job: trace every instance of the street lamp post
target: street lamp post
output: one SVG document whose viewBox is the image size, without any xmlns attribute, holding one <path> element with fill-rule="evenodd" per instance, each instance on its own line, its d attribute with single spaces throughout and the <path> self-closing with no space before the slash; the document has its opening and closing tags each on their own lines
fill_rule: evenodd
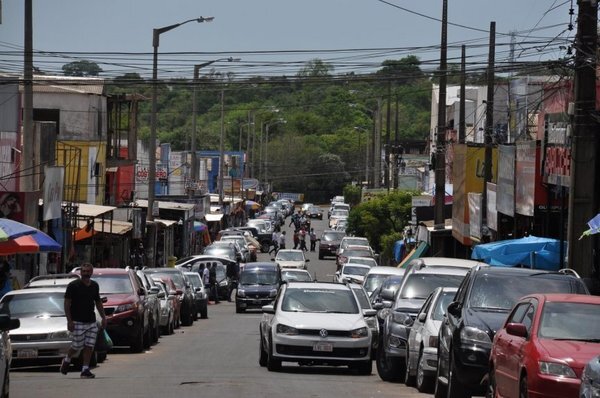
<svg viewBox="0 0 600 398">
<path fill-rule="evenodd" d="M 149 164 L 148 177 L 148 197 L 147 220 L 154 221 L 154 214 L 153 212 L 155 197 L 154 187 L 156 178 L 156 127 L 157 109 L 158 65 L 158 51 L 160 34 L 164 33 L 187 23 L 195 21 L 199 23 L 212 21 L 215 17 L 199 17 L 175 24 L 160 28 L 153 29 L 153 60 L 152 83 L 152 104 L 151 115 L 150 138 Z"/>
<path fill-rule="evenodd" d="M 194 66 L 193 83 L 192 112 L 192 123 L 191 146 L 190 150 L 191 152 L 191 163 L 192 167 L 190 179 L 193 184 L 195 184 L 197 177 L 197 169 L 198 169 L 196 148 L 197 120 L 197 88 L 199 77 L 199 70 L 214 63 L 222 61 L 233 62 L 241 60 L 239 58 L 228 57 L 230 58 L 221 58 L 200 64 Z M 191 198 L 193 194 L 193 189 L 190 189 L 188 195 Z"/>
<path fill-rule="evenodd" d="M 266 123 L 266 132 L 265 153 L 265 163 L 264 182 L 268 184 L 268 154 L 269 134 L 269 130 L 270 126 L 273 126 L 279 124 L 284 124 L 288 122 L 284 119 L 281 118 L 273 122 L 270 122 Z"/>
</svg>

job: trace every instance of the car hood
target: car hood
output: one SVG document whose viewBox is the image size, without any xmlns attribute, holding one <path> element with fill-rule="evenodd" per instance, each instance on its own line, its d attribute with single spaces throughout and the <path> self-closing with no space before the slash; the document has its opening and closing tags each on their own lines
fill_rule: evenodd
<svg viewBox="0 0 600 398">
<path fill-rule="evenodd" d="M 465 312 L 464 325 L 474 327 L 488 332 L 490 339 L 493 339 L 498 329 L 502 327 L 507 317 L 509 311 L 487 311 L 468 309 Z"/>
<path fill-rule="evenodd" d="M 350 280 L 355 281 L 361 284 L 365 281 L 364 280 L 365 277 L 361 275 L 354 275 L 346 274 L 342 274 L 341 277 Z"/>
<path fill-rule="evenodd" d="M 20 327 L 14 330 L 10 331 L 9 335 L 39 334 L 42 333 L 50 333 L 67 330 L 67 321 L 65 316 L 55 316 L 53 317 L 33 317 L 19 318 L 20 323 Z"/>
<path fill-rule="evenodd" d="M 262 292 L 267 291 L 276 290 L 280 287 L 276 284 L 272 285 L 256 285 L 252 284 L 254 285 L 239 285 L 239 290 L 244 290 L 247 294 L 251 294 L 257 292 Z"/>
<path fill-rule="evenodd" d="M 425 299 L 401 299 L 394 304 L 394 310 L 400 312 L 404 312 L 414 314 L 418 313 L 420 309 L 425 301 Z"/>
<path fill-rule="evenodd" d="M 305 264 L 305 262 L 304 261 L 280 260 L 276 260 L 276 261 L 280 266 L 282 268 L 304 268 Z"/>
<path fill-rule="evenodd" d="M 600 352 L 600 343 L 561 340 L 543 339 L 539 339 L 538 341 L 541 353 L 541 357 L 543 360 L 544 354 L 548 357 L 566 361 L 572 368 L 580 370 L 595 356 Z"/>
<path fill-rule="evenodd" d="M 102 304 L 106 307 L 116 306 L 127 303 L 133 303 L 138 300 L 136 295 L 132 294 L 104 294 L 100 293 L 101 297 L 106 297 L 107 301 Z"/>
<path fill-rule="evenodd" d="M 345 330 L 352 330 L 363 327 L 367 327 L 362 314 L 339 314 L 323 313 L 279 312 L 277 319 L 277 323 L 280 323 L 300 329 L 310 329 Z"/>
</svg>

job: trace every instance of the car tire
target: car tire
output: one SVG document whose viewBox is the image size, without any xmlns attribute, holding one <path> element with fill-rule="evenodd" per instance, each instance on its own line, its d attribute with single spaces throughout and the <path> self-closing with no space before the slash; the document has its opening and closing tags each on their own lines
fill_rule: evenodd
<svg viewBox="0 0 600 398">
<path fill-rule="evenodd" d="M 273 355 L 273 348 L 272 337 L 270 337 L 269 340 L 269 345 L 267 361 L 267 369 L 272 372 L 277 372 L 281 370 L 282 361 L 278 359 L 276 359 Z"/>
<path fill-rule="evenodd" d="M 416 386 L 419 392 L 426 393 L 430 393 L 432 389 L 432 381 L 431 377 L 426 375 L 424 371 L 424 360 L 422 348 L 419 353 L 417 364 L 416 376 L 415 380 Z"/>
<path fill-rule="evenodd" d="M 153 334 L 152 329 L 152 325 L 149 324 L 145 333 L 144 334 L 143 343 L 143 347 L 144 349 L 148 349 L 151 347 L 153 339 L 152 334 Z"/>
<path fill-rule="evenodd" d="M 259 354 L 259 364 L 262 368 L 263 367 L 267 366 L 268 354 L 265 349 L 264 346 L 263 338 L 262 333 L 260 333 L 260 337 Z"/>
<path fill-rule="evenodd" d="M 167 334 L 170 335 L 174 334 L 175 324 L 174 314 L 172 312 L 167 326 Z"/>
<path fill-rule="evenodd" d="M 143 351 L 144 345 L 144 335 L 143 326 L 140 326 L 139 331 L 135 337 L 133 339 L 130 344 L 130 349 L 132 353 L 139 353 Z"/>
<path fill-rule="evenodd" d="M 451 351 L 449 361 L 448 381 L 447 390 L 447 398 L 471 398 L 471 395 L 467 388 L 459 381 L 456 372 L 456 368 L 453 356 Z"/>
<path fill-rule="evenodd" d="M 404 373 L 405 369 L 405 362 L 397 358 L 392 357 L 388 357 L 384 346 L 380 345 L 379 349 L 377 351 L 376 362 L 378 373 L 380 377 L 383 381 L 394 382 L 400 381 Z"/>
<path fill-rule="evenodd" d="M 519 398 L 528 398 L 528 385 L 527 376 L 525 375 L 523 375 L 520 380 L 519 387 Z"/>
<path fill-rule="evenodd" d="M 415 386 L 416 376 L 411 374 L 412 369 L 410 368 L 409 351 L 410 348 L 407 344 L 406 349 L 406 368 L 404 378 L 404 382 L 406 386 L 413 387 Z"/>
<path fill-rule="evenodd" d="M 8 363 L 6 363 L 5 366 L 6 367 L 4 377 L 4 381 L 2 386 L 2 390 L 0 396 L 2 398 L 9 398 L 10 386 L 10 376 L 9 367 L 10 367 Z"/>
<path fill-rule="evenodd" d="M 208 318 L 207 309 L 207 302 L 205 301 L 203 302 L 202 303 L 200 309 L 200 318 L 202 319 L 206 319 Z"/>
<path fill-rule="evenodd" d="M 160 337 L 160 328 L 159 313 L 155 314 L 153 318 L 152 331 L 152 339 L 153 345 L 157 343 Z"/>
</svg>

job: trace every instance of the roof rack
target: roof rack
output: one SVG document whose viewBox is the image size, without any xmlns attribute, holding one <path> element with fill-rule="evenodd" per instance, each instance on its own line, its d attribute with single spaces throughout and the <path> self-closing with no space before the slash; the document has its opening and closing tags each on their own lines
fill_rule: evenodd
<svg viewBox="0 0 600 398">
<path fill-rule="evenodd" d="M 558 271 L 558 272 L 563 274 L 570 275 L 574 276 L 578 278 L 582 278 L 580 276 L 574 269 L 570 268 L 563 268 Z"/>
</svg>

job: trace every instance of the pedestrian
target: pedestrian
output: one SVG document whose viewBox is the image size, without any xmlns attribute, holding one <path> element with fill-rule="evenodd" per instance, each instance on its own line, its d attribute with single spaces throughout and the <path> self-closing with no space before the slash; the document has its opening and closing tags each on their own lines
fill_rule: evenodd
<svg viewBox="0 0 600 398">
<path fill-rule="evenodd" d="M 221 301 L 219 301 L 217 285 L 217 278 L 216 274 L 217 268 L 217 263 L 213 262 L 211 267 L 209 271 L 209 283 L 211 294 L 214 298 L 215 305 L 216 304 L 217 304 Z"/>
<path fill-rule="evenodd" d="M 310 251 L 313 252 L 316 250 L 317 235 L 316 234 L 313 227 L 310 230 Z"/>
<path fill-rule="evenodd" d="M 231 294 L 233 290 L 237 288 L 238 279 L 239 275 L 239 266 L 237 262 L 228 262 L 226 269 L 226 274 L 228 281 L 228 288 L 227 301 L 231 303 Z"/>
<path fill-rule="evenodd" d="M 294 245 L 293 249 L 297 249 L 299 247 L 300 243 L 300 238 L 299 229 L 297 229 L 294 231 L 293 240 Z"/>
<path fill-rule="evenodd" d="M 306 231 L 302 228 L 300 231 L 299 236 L 299 248 L 303 251 L 308 251 L 308 249 L 306 245 L 306 235 L 307 235 Z"/>
<path fill-rule="evenodd" d="M 282 231 L 280 235 L 279 236 L 279 250 L 284 249 L 286 248 L 285 239 L 286 235 L 286 231 Z"/>
<path fill-rule="evenodd" d="M 209 281 L 210 279 L 210 272 L 209 267 L 210 269 L 210 263 L 207 263 L 206 266 L 203 271 L 202 276 L 204 285 L 209 287 L 209 291 L 210 289 Z"/>
<path fill-rule="evenodd" d="M 98 327 L 94 307 L 96 308 L 102 319 L 102 329 L 105 329 L 107 322 L 99 292 L 99 286 L 97 282 L 90 279 L 93 274 L 93 267 L 91 263 L 83 263 L 80 269 L 80 278 L 76 279 L 68 284 L 64 297 L 64 309 L 67 320 L 67 327 L 72 335 L 72 342 L 68 352 L 60 367 L 60 372 L 66 375 L 72 359 L 83 349 L 83 365 L 80 377 L 86 379 L 95 377 L 89 368 L 91 358 L 95 345 L 98 332 Z"/>
<path fill-rule="evenodd" d="M 271 244 L 272 248 L 270 249 L 268 253 L 271 254 L 272 252 L 277 253 L 279 244 L 278 246 L 280 232 L 276 228 L 272 235 L 272 239 Z"/>
</svg>

